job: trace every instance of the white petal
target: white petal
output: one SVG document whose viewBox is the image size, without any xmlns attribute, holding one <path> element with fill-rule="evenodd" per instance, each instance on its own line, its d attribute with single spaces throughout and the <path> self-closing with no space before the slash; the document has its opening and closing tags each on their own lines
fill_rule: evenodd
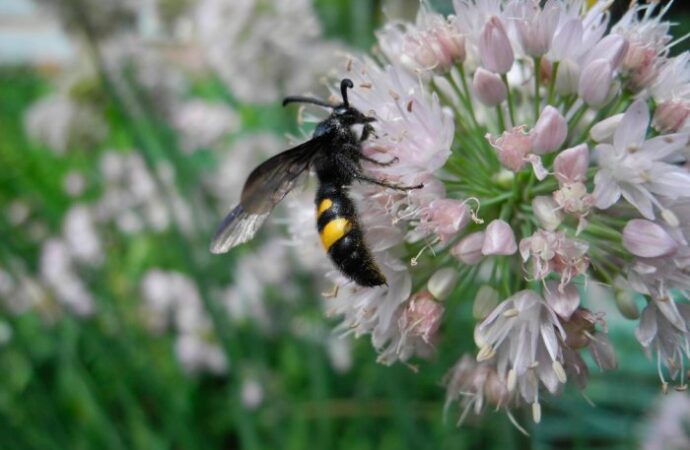
<svg viewBox="0 0 690 450">
<path fill-rule="evenodd" d="M 656 160 L 662 160 L 676 152 L 681 150 L 687 146 L 689 137 L 688 133 L 677 133 L 675 134 L 658 136 L 648 140 L 643 144 L 641 149 L 636 153 L 635 157 L 644 157 L 645 159 Z"/>
<path fill-rule="evenodd" d="M 614 145 L 618 151 L 623 150 L 632 145 L 641 147 L 645 138 L 650 119 L 649 111 L 646 103 L 642 100 L 638 100 L 631 105 L 625 113 L 621 122 L 614 135 Z"/>
<path fill-rule="evenodd" d="M 595 198 L 597 208 L 602 209 L 607 209 L 617 202 L 621 195 L 621 191 L 618 185 L 607 170 L 599 170 L 594 177 L 595 187 L 593 194 Z"/>
<path fill-rule="evenodd" d="M 575 285 L 571 283 L 563 286 L 562 293 L 559 287 L 559 282 L 555 280 L 552 280 L 547 282 L 544 294 L 545 299 L 558 315 L 567 321 L 579 305 L 580 301 L 579 293 Z"/>
<path fill-rule="evenodd" d="M 681 168 L 664 163 L 654 163 L 649 172 L 649 176 L 651 180 L 646 184 L 650 191 L 656 194 L 675 199 L 682 197 L 690 197 L 690 173 Z"/>
<path fill-rule="evenodd" d="M 658 329 L 656 315 L 656 309 L 652 304 L 648 304 L 643 311 L 640 320 L 638 327 L 635 331 L 635 336 L 643 347 L 649 347 L 652 341 L 655 337 Z"/>
<path fill-rule="evenodd" d="M 552 44 L 551 54 L 553 61 L 560 61 L 567 57 L 576 58 L 575 52 L 579 47 L 582 40 L 583 28 L 581 20 L 577 19 L 572 19 L 567 22 L 558 30 L 554 36 Z"/>
<path fill-rule="evenodd" d="M 647 219 L 653 220 L 655 217 L 652 201 L 649 197 L 649 193 L 635 185 L 625 183 L 622 189 L 622 195 L 627 201 L 637 208 L 640 213 Z"/>
<path fill-rule="evenodd" d="M 602 333 L 595 333 L 595 340 L 591 342 L 590 347 L 591 352 L 594 359 L 599 368 L 603 370 L 611 370 L 617 368 L 617 361 L 613 347 L 607 336 Z"/>
<path fill-rule="evenodd" d="M 654 301 L 660 312 L 667 318 L 669 322 L 673 325 L 679 330 L 683 332 L 687 332 L 685 321 L 681 315 L 677 307 L 676 302 L 668 298 L 657 300 Z"/>
</svg>

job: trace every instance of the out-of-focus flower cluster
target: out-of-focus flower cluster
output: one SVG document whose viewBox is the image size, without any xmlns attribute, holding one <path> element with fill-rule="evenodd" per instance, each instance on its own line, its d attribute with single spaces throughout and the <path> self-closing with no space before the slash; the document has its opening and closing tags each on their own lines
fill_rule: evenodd
<svg viewBox="0 0 690 450">
<path fill-rule="evenodd" d="M 251 111 L 255 103 L 274 102 L 282 95 L 318 88 L 320 75 L 333 66 L 340 45 L 323 39 L 319 22 L 310 0 L 268 2 L 231 0 L 118 2 L 78 1 L 47 2 L 43 6 L 55 11 L 76 45 L 84 44 L 78 60 L 58 73 L 54 92 L 38 99 L 24 112 L 23 123 L 29 142 L 53 153 L 59 188 L 49 198 L 16 197 L 3 212 L 18 242 L 26 238 L 27 253 L 36 252 L 36 268 L 17 257 L 6 258 L 0 270 L 0 298 L 5 309 L 17 314 L 35 310 L 50 324 L 69 313 L 87 320 L 109 314 L 103 304 L 126 297 L 141 298 L 136 319 L 154 334 L 171 335 L 176 356 L 186 372 L 220 375 L 236 368 L 219 336 L 209 305 L 239 330 L 245 326 L 264 336 L 286 333 L 324 346 L 336 370 L 350 369 L 349 342 L 332 337 L 326 327 L 293 311 L 314 295 L 306 283 L 296 283 L 299 275 L 323 262 L 323 254 L 299 252 L 284 238 L 269 240 L 255 252 L 236 258 L 209 258 L 205 247 L 217 216 L 238 200 L 246 176 L 256 164 L 284 148 L 285 142 L 269 132 L 270 124 L 257 131 L 242 131 L 241 107 Z M 262 402 L 263 386 L 250 370 L 240 396 L 247 407 L 255 408 Z M 41 211 L 44 199 L 53 206 L 45 217 Z M 201 283 L 212 275 L 216 278 L 210 287 Z M 277 225 L 266 234 L 276 234 Z"/>
<path fill-rule="evenodd" d="M 444 310 L 474 293 L 476 357 L 461 356 L 446 378 L 448 406 L 457 402 L 463 419 L 469 411 L 479 414 L 488 407 L 506 410 L 528 403 L 536 423 L 541 419 L 541 395 L 560 393 L 569 380 L 584 389 L 590 370 L 583 356 L 587 352 L 601 371 L 617 367 L 615 351 L 607 336 L 607 318 L 586 295 L 588 285 L 604 285 L 625 317 L 638 321 L 636 339 L 657 362 L 663 387 L 686 388 L 685 376 L 690 334 L 690 177 L 689 164 L 690 62 L 687 52 L 671 58 L 670 23 L 663 17 L 670 6 L 633 3 L 619 21 L 611 24 L 608 1 L 550 0 L 543 5 L 533 0 L 454 0 L 455 14 L 445 18 L 423 4 L 415 23 L 389 23 L 377 34 L 381 60 L 352 55 L 336 75 L 353 79 L 352 104 L 375 118 L 376 136 L 365 142 L 364 153 L 381 161 L 395 157 L 395 165 L 365 167 L 377 177 L 410 185 L 423 182 L 425 188 L 404 193 L 366 185 L 353 188 L 367 241 L 389 285 L 363 289 L 334 271 L 328 276 L 337 286 L 335 299 L 328 299 L 329 311 L 342 318 L 341 331 L 359 336 L 369 334 L 384 364 L 432 355 L 443 336 Z"/>
</svg>

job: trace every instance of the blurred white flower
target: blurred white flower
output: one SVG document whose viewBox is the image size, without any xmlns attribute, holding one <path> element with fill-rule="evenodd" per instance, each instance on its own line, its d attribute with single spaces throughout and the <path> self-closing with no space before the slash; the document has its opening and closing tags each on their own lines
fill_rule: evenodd
<svg viewBox="0 0 690 450">
<path fill-rule="evenodd" d="M 268 3 L 257 0 L 238 1 L 234 0 L 207 0 L 199 4 L 196 16 L 196 23 L 203 49 L 210 65 L 229 87 L 232 94 L 242 101 L 259 103 L 275 101 L 284 93 L 299 93 L 312 88 L 316 75 L 325 72 L 335 61 L 338 45 L 321 41 L 321 30 L 310 0 L 276 0 Z"/>
</svg>

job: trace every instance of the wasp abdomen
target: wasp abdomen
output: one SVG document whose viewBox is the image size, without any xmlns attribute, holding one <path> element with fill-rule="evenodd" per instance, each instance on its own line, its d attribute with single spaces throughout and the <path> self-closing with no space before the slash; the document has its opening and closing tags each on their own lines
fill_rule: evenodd
<svg viewBox="0 0 690 450">
<path fill-rule="evenodd" d="M 346 193 L 345 189 L 324 183 L 320 186 L 316 197 L 317 219 L 317 226 L 323 246 L 326 251 L 339 270 L 358 284 L 364 286 L 378 286 L 386 283 L 385 278 L 376 265 L 369 251 L 365 245 L 363 234 L 357 222 L 357 214 L 353 203 Z"/>
</svg>

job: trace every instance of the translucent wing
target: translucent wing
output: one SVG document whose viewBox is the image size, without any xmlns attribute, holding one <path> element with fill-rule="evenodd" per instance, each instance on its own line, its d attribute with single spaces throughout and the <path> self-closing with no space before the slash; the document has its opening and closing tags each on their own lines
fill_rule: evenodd
<svg viewBox="0 0 690 450">
<path fill-rule="evenodd" d="M 307 169 L 316 154 L 324 148 L 324 144 L 331 140 L 329 135 L 323 135 L 312 139 L 298 146 L 274 156 L 257 167 L 249 176 L 243 188 L 240 203 L 225 218 L 219 227 L 210 245 L 210 252 L 215 253 L 225 253 L 233 247 L 249 240 L 255 235 L 273 209 L 295 185 L 297 177 Z"/>
</svg>

